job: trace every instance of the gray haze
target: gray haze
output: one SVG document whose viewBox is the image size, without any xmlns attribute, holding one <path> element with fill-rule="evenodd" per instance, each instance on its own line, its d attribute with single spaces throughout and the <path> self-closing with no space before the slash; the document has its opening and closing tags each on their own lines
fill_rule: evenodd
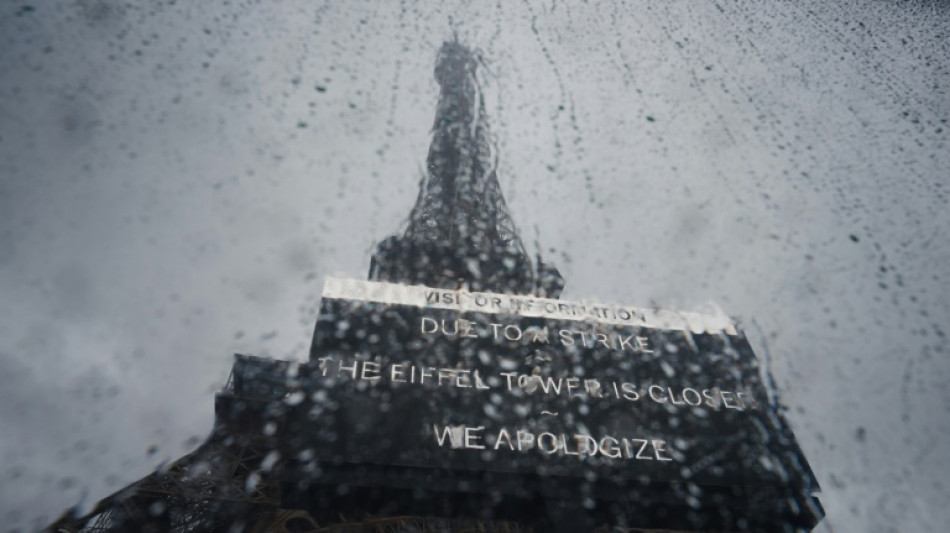
<svg viewBox="0 0 950 533">
<path fill-rule="evenodd" d="M 950 316 L 949 125 L 950 12 L 945 3 L 803 0 L 795 2 L 668 1 L 384 2 L 80 0 L 0 4 L 0 519 L 5 530 L 32 531 L 78 501 L 85 507 L 195 447 L 213 427 L 213 394 L 225 384 L 234 352 L 304 361 L 324 276 L 365 277 L 374 243 L 400 228 L 415 199 L 438 91 L 431 70 L 440 43 L 454 34 L 482 52 L 487 64 L 489 114 L 501 155 L 499 179 L 524 241 L 558 265 L 568 282 L 564 297 L 693 310 L 715 305 L 740 319 L 772 373 L 796 434 L 823 487 L 824 532 L 938 531 L 949 522 L 950 370 L 945 338 Z"/>
</svg>

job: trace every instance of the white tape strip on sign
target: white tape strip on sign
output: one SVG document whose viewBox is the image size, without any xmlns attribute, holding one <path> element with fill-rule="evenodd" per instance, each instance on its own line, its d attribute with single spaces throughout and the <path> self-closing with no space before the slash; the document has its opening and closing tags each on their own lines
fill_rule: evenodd
<svg viewBox="0 0 950 533">
<path fill-rule="evenodd" d="M 324 283 L 323 298 L 341 299 L 438 309 L 452 309 L 464 312 L 476 312 L 592 322 L 682 331 L 737 334 L 735 322 L 723 313 L 709 314 L 638 308 L 591 302 L 577 302 L 525 296 L 433 288 L 417 285 L 405 285 L 328 277 Z"/>
</svg>

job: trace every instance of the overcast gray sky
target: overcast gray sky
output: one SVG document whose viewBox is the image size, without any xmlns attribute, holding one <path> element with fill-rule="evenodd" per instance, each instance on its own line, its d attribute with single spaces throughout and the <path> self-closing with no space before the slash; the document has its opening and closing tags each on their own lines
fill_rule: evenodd
<svg viewBox="0 0 950 533">
<path fill-rule="evenodd" d="M 432 70 L 438 46 L 455 32 L 486 58 L 488 108 L 501 159 L 499 179 L 524 240 L 558 265 L 568 282 L 564 297 L 693 310 L 716 306 L 742 320 L 761 359 L 766 356 L 799 441 L 823 486 L 828 517 L 818 532 L 935 531 L 949 522 L 950 370 L 945 337 L 950 318 L 947 120 L 950 116 L 950 10 L 939 1 L 657 2 L 311 2 L 302 0 L 182 2 L 79 0 L 2 3 L 0 11 L 0 514 L 5 529 L 32 531 L 78 501 L 90 504 L 198 446 L 213 426 L 213 394 L 225 384 L 234 352 L 304 361 L 324 276 L 365 277 L 374 243 L 400 228 L 415 198 L 437 96 Z"/>
</svg>

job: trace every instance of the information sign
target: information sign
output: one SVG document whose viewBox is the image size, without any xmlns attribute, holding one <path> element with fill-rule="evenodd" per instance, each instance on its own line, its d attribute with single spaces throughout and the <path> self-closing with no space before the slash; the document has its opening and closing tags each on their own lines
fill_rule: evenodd
<svg viewBox="0 0 950 533">
<path fill-rule="evenodd" d="M 328 278 L 314 335 L 306 387 L 289 401 L 311 425 L 302 432 L 298 447 L 317 459 L 342 464 L 368 464 L 582 478 L 747 486 L 818 486 L 785 423 L 770 405 L 757 362 L 747 340 L 728 317 L 483 293 Z"/>
</svg>

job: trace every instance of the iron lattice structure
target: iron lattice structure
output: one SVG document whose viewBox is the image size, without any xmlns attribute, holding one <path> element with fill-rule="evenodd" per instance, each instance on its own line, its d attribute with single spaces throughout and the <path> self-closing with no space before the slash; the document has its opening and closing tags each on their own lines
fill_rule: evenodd
<svg viewBox="0 0 950 533">
<path fill-rule="evenodd" d="M 211 435 L 197 450 L 98 502 L 87 514 L 68 511 L 45 530 L 58 533 L 143 532 L 212 532 L 279 533 L 330 531 L 523 531 L 514 523 L 407 516 L 350 520 L 340 516 L 321 527 L 306 510 L 282 508 L 281 477 L 286 455 L 281 452 L 288 439 L 284 399 L 296 389 L 292 378 L 288 377 L 289 362 L 238 356 L 227 386 L 216 397 L 216 423 Z M 558 297 L 564 281 L 554 267 L 531 259 L 515 229 L 496 176 L 497 159 L 491 138 L 477 71 L 479 57 L 457 42 L 446 42 L 439 53 L 434 75 L 441 87 L 425 174 L 404 235 L 383 240 L 372 260 L 369 278 L 375 280 L 442 287 L 463 285 L 472 289 Z"/>
<path fill-rule="evenodd" d="M 402 235 L 390 237 L 382 242 L 372 260 L 369 277 L 373 280 L 453 288 L 464 286 L 470 290 L 537 295 L 556 298 L 563 287 L 563 279 L 555 268 L 531 257 L 519 236 L 502 194 L 497 175 L 498 155 L 490 131 L 478 69 L 481 61 L 479 56 L 457 42 L 446 42 L 438 54 L 434 75 L 440 86 L 440 93 L 424 175 L 420 183 L 418 198 L 410 214 L 407 227 Z"/>
</svg>

